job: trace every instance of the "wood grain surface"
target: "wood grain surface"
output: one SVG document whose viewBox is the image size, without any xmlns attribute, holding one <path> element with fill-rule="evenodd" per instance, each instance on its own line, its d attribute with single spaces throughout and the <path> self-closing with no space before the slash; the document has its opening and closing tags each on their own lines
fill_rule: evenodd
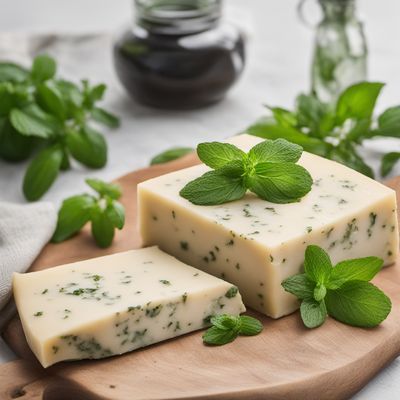
<svg viewBox="0 0 400 400">
<path fill-rule="evenodd" d="M 359 390 L 384 366 L 400 354 L 400 263 L 383 270 L 374 281 L 380 287 L 391 297 L 393 305 L 392 313 L 381 326 L 370 330 L 350 327 L 329 319 L 322 327 L 312 330 L 304 328 L 297 312 L 278 321 L 257 315 L 264 322 L 264 330 L 260 335 L 252 337 L 241 337 L 231 344 L 214 348 L 202 345 L 201 332 L 193 333 L 120 356 L 94 361 L 67 362 L 58 364 L 45 370 L 38 364 L 26 343 L 19 320 L 16 316 L 8 326 L 3 337 L 22 359 L 0 366 L 0 399 L 90 400 L 227 399 L 274 399 L 301 400 L 346 399 Z M 38 270 L 65 263 L 139 247 L 141 243 L 136 228 L 136 187 L 139 182 L 199 162 L 193 154 L 180 160 L 131 173 L 118 180 L 124 191 L 122 200 L 127 212 L 127 224 L 123 231 L 118 232 L 113 246 L 105 250 L 97 249 L 87 230 L 72 239 L 58 245 L 48 244 L 30 270 Z M 400 193 L 400 178 L 396 178 L 387 184 Z"/>
</svg>

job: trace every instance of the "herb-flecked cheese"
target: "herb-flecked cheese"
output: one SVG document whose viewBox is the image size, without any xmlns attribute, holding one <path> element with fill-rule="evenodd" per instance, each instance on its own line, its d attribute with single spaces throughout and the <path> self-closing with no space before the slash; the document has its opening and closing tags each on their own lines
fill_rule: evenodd
<svg viewBox="0 0 400 400">
<path fill-rule="evenodd" d="M 15 300 L 28 343 L 42 365 L 46 367 L 62 360 L 100 358 L 120 354 L 208 326 L 210 316 L 225 313 L 238 315 L 245 310 L 237 288 L 222 280 L 186 265 L 155 247 L 130 251 L 61 266 L 38 272 L 14 275 L 13 286 Z"/>
<path fill-rule="evenodd" d="M 203 164 L 151 179 L 140 184 L 138 194 L 141 235 L 146 245 L 156 245 L 185 262 L 236 285 L 242 294 L 245 304 L 276 319 L 292 312 L 300 305 L 295 297 L 282 289 L 281 283 L 285 278 L 301 272 L 306 246 L 313 243 L 327 250 L 334 263 L 344 259 L 368 256 L 380 256 L 387 265 L 394 262 L 398 253 L 398 233 L 395 191 L 341 164 L 304 152 L 299 162 L 309 171 L 313 179 L 312 190 L 298 202 L 289 204 L 275 204 L 262 200 L 249 192 L 243 199 L 217 206 L 198 206 L 181 197 L 178 193 L 186 184 L 210 169 Z M 262 140 L 248 135 L 240 135 L 229 141 L 246 151 Z"/>
</svg>

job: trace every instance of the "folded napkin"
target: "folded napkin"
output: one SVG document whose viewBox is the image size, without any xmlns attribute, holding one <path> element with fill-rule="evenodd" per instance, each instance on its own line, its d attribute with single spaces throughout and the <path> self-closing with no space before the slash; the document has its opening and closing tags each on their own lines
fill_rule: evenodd
<svg viewBox="0 0 400 400">
<path fill-rule="evenodd" d="M 57 218 L 57 213 L 52 203 L 42 202 L 32 204 L 24 205 L 0 202 L 0 310 L 4 307 L 11 295 L 11 285 L 13 272 L 24 272 L 28 269 L 40 252 L 43 247 L 50 239 L 55 229 Z"/>
</svg>

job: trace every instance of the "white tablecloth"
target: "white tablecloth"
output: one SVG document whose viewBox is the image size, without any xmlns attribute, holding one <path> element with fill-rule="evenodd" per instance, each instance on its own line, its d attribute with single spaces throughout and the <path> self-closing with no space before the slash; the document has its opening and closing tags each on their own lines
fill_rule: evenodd
<svg viewBox="0 0 400 400">
<path fill-rule="evenodd" d="M 312 48 L 313 32 L 300 23 L 296 14 L 297 0 L 226 0 L 229 18 L 240 21 L 250 36 L 247 68 L 241 80 L 229 94 L 226 100 L 214 106 L 195 111 L 179 112 L 152 110 L 133 103 L 126 95 L 116 80 L 111 61 L 112 36 L 130 19 L 130 0 L 29 0 L 0 0 L 0 59 L 8 56 L 25 62 L 34 52 L 43 51 L 55 55 L 60 65 L 60 73 L 72 79 L 88 77 L 94 82 L 105 81 L 109 87 L 104 104 L 122 117 L 121 129 L 106 133 L 109 149 L 109 160 L 105 169 L 94 171 L 86 170 L 76 165 L 72 170 L 62 174 L 44 199 L 58 203 L 65 197 L 85 190 L 84 177 L 96 176 L 108 181 L 128 172 L 147 165 L 151 156 L 173 145 L 193 146 L 202 141 L 224 138 L 241 131 L 264 112 L 263 103 L 291 107 L 296 93 L 309 89 L 309 67 Z M 393 0 L 381 2 L 374 0 L 359 0 L 360 14 L 365 21 L 370 53 L 369 60 L 369 79 L 388 83 L 378 103 L 378 110 L 400 103 L 400 49 L 397 42 L 400 37 L 400 2 Z M 398 358 L 354 398 L 359 399 L 380 398 L 390 400 L 400 398 L 400 362 Z M 0 200 L 24 202 L 21 192 L 21 182 L 26 165 L 0 163 Z M 383 140 L 369 143 L 365 154 L 375 167 L 384 151 L 400 150 L 400 141 Z M 0 361 L 11 359 L 13 355 L 0 340 Z M 46 40 L 32 39 L 31 33 L 55 33 Z M 60 33 L 83 33 L 88 35 L 77 37 L 59 36 Z M 400 174 L 400 164 L 392 174 Z"/>
</svg>

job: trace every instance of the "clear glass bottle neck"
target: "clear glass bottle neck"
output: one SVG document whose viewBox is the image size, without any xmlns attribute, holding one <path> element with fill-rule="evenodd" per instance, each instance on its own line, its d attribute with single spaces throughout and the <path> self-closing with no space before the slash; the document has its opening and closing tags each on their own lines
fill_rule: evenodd
<svg viewBox="0 0 400 400">
<path fill-rule="evenodd" d="M 162 34 L 178 35 L 189 34 L 198 32 L 213 28 L 217 25 L 221 17 L 222 11 L 222 0 L 134 0 L 135 14 L 135 23 L 140 26 L 153 33 Z"/>
<path fill-rule="evenodd" d="M 355 13 L 356 9 L 355 4 L 355 0 L 318 0 L 322 8 L 324 16 L 324 20 L 333 21 L 344 21 L 349 20 L 355 18 Z"/>
</svg>

